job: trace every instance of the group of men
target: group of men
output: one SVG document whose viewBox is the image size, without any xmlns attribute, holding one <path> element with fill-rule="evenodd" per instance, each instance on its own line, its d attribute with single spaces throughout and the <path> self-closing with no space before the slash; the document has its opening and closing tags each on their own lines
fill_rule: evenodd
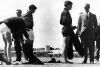
<svg viewBox="0 0 100 67">
<path fill-rule="evenodd" d="M 22 64 L 43 64 L 33 53 L 33 45 L 34 39 L 33 28 L 34 24 L 33 22 L 33 18 L 32 14 L 34 13 L 37 8 L 36 6 L 32 4 L 32 5 L 29 6 L 29 10 L 26 14 L 21 16 L 22 12 L 22 11 L 18 9 L 17 11 L 16 9 L 17 17 L 11 17 L 6 19 L 2 21 L 1 20 L 0 27 L 0 33 L 2 34 L 3 40 L 5 44 L 5 57 L 3 57 L 0 53 L 0 57 L 1 61 L 3 61 L 7 64 L 12 64 L 12 62 L 10 52 L 11 47 L 12 43 L 12 39 L 10 38 L 13 38 L 14 42 L 15 49 L 16 53 L 16 62 L 21 62 L 21 53 L 22 49 L 25 57 L 25 61 L 26 60 L 28 61 Z"/>
<path fill-rule="evenodd" d="M 62 32 L 64 39 L 65 46 L 64 51 L 64 58 L 66 63 L 72 63 L 74 62 L 70 62 L 68 59 L 72 59 L 73 57 L 73 44 L 75 48 L 82 57 L 84 56 L 84 60 L 83 63 L 87 63 L 88 57 L 88 53 L 89 51 L 90 63 L 94 63 L 94 54 L 95 48 L 94 50 L 95 45 L 94 43 L 96 39 L 97 46 L 98 48 L 97 55 L 96 59 L 99 60 L 99 56 L 100 46 L 99 47 L 100 41 L 100 34 L 99 36 L 100 30 L 100 26 L 98 26 L 97 21 L 96 15 L 92 13 L 89 11 L 90 7 L 90 4 L 87 3 L 84 7 L 85 11 L 80 14 L 78 22 L 77 30 L 76 35 L 73 30 L 77 27 L 73 26 L 72 25 L 72 19 L 69 10 L 71 10 L 72 6 L 73 3 L 70 1 L 65 1 L 64 5 L 65 7 L 62 13 L 61 14 L 60 24 L 63 25 Z M 11 58 L 10 51 L 12 43 L 11 35 L 11 33 L 14 41 L 14 43 L 16 54 L 16 61 L 20 62 L 21 60 L 21 51 L 23 50 L 24 55 L 25 59 L 27 62 L 24 64 L 45 64 L 39 60 L 33 53 L 33 45 L 34 39 L 33 28 L 34 24 L 33 22 L 33 18 L 32 14 L 34 13 L 37 8 L 36 6 L 32 4 L 32 5 L 29 6 L 29 10 L 25 15 L 21 15 L 22 13 L 22 11 L 18 9 L 16 12 L 17 13 L 17 17 L 13 17 L 5 19 L 6 20 L 1 21 L 0 26 L 0 33 L 2 33 L 2 35 L 5 45 L 5 59 L 0 53 L 0 60 L 5 62 L 7 64 L 11 64 Z M 79 36 L 81 40 L 81 43 L 79 40 L 77 36 Z"/>
<path fill-rule="evenodd" d="M 72 20 L 69 10 L 71 10 L 73 3 L 70 1 L 65 1 L 64 5 L 65 7 L 61 15 L 60 24 L 63 25 L 62 32 L 64 39 L 65 46 L 64 53 L 65 62 L 68 63 L 74 63 L 67 60 L 69 59 L 73 59 L 68 57 L 70 56 L 68 55 L 72 56 L 74 54 L 70 54 L 73 52 L 71 52 L 73 48 L 71 47 L 74 45 L 77 52 L 83 57 L 84 55 L 84 59 L 83 63 L 87 63 L 88 57 L 88 55 L 89 53 L 90 63 L 94 63 L 94 59 L 95 57 L 94 58 L 95 44 L 95 40 L 97 44 L 96 44 L 98 48 L 97 55 L 96 59 L 99 60 L 99 56 L 100 46 L 99 47 L 100 43 L 100 39 L 99 36 L 100 38 L 100 33 L 99 31 L 100 29 L 98 25 L 96 15 L 92 13 L 89 11 L 90 7 L 90 4 L 88 3 L 85 4 L 84 8 L 85 12 L 80 13 L 79 19 L 78 22 L 77 30 L 76 34 L 74 33 L 72 24 Z M 81 41 L 80 44 L 78 43 L 77 39 L 79 36 L 80 38 Z M 78 47 L 76 47 L 75 43 L 76 45 L 75 41 L 77 41 L 77 45 L 80 45 L 78 49 Z M 79 51 L 77 50 L 81 50 L 81 53 Z M 76 38 L 74 37 L 78 36 L 77 38 Z M 84 54 L 81 54 L 82 52 Z"/>
<path fill-rule="evenodd" d="M 24 15 L 22 15 L 22 10 L 18 9 L 16 11 L 17 17 L 24 19 L 26 22 L 25 23 L 26 27 L 26 31 L 29 36 L 29 40 L 30 39 L 32 44 L 30 44 L 31 48 L 28 49 L 28 50 L 31 49 L 32 52 L 34 50 L 32 49 L 33 47 L 34 36 L 33 32 L 33 28 L 34 24 L 33 22 L 33 18 L 32 14 L 36 11 L 34 10 L 38 8 L 36 7 L 32 7 L 32 4 L 29 8 L 29 11 Z M 22 33 L 15 32 L 13 35 L 14 43 L 16 54 L 16 60 L 17 64 L 19 62 L 21 62 L 21 54 L 22 56 L 21 52 L 23 49 L 25 60 L 28 61 L 29 58 L 27 55 L 27 52 L 26 54 L 27 50 L 25 47 L 28 46 L 20 42 L 22 41 L 20 40 L 24 41 L 22 40 L 26 40 L 25 37 L 24 38 Z M 29 61 L 31 62 L 33 61 L 31 61 L 30 61 L 31 60 L 33 59 L 30 59 Z M 30 34 L 30 32 L 31 32 L 31 33 Z"/>
</svg>

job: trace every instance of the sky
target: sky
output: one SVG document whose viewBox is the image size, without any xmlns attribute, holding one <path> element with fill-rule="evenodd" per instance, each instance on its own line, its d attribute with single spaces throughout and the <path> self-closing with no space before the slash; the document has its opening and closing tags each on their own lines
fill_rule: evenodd
<svg viewBox="0 0 100 67">
<path fill-rule="evenodd" d="M 63 37 L 61 33 L 62 26 L 60 24 L 60 17 L 62 10 L 63 12 L 64 5 L 64 1 L 66 0 L 0 0 L 0 21 L 1 21 L 9 17 L 16 16 L 16 11 L 17 9 L 21 9 L 24 15 L 27 12 L 29 4 L 33 4 L 37 6 L 37 9 L 33 15 L 34 23 L 34 27 L 33 27 L 35 38 L 34 42 L 33 47 L 39 48 L 42 47 L 46 47 L 44 46 L 49 45 L 53 47 L 59 48 L 63 48 Z M 85 3 L 90 3 L 90 11 L 95 14 L 96 14 L 98 21 L 99 23 L 100 9 L 100 1 L 98 0 L 71 0 L 73 3 L 72 10 L 70 11 L 72 18 L 72 25 L 78 26 L 77 25 L 78 19 L 80 12 L 84 12 L 84 7 Z M 1 46 L 5 46 L 4 45 L 1 38 L 0 39 L 1 43 L 2 42 Z"/>
</svg>

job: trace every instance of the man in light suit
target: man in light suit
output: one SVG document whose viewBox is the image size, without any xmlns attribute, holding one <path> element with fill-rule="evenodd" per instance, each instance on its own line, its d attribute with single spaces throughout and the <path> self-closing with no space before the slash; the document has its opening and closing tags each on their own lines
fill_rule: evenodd
<svg viewBox="0 0 100 67">
<path fill-rule="evenodd" d="M 94 63 L 94 43 L 95 35 L 95 31 L 97 28 L 97 19 L 95 14 L 93 14 L 89 11 L 90 7 L 90 4 L 87 3 L 84 8 L 85 10 L 85 12 L 80 14 L 80 16 L 78 22 L 78 27 L 77 32 L 80 36 L 81 40 L 82 43 L 84 48 L 85 56 L 83 63 L 87 63 L 88 54 L 88 50 L 89 48 L 90 62 L 90 63 Z"/>
</svg>

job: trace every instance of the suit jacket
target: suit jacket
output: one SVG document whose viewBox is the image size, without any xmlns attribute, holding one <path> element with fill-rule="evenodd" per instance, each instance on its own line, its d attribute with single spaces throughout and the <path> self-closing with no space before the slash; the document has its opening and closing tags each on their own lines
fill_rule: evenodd
<svg viewBox="0 0 100 67">
<path fill-rule="evenodd" d="M 95 33 L 96 39 L 98 41 L 100 41 L 100 25 L 98 25 L 98 27 Z"/>
<path fill-rule="evenodd" d="M 78 27 L 77 32 L 80 34 L 81 38 L 88 39 L 95 39 L 95 31 L 97 28 L 97 20 L 96 15 L 95 15 L 90 12 L 89 11 L 89 16 L 87 21 L 87 14 L 86 13 L 82 13 L 79 18 L 78 23 Z"/>
</svg>

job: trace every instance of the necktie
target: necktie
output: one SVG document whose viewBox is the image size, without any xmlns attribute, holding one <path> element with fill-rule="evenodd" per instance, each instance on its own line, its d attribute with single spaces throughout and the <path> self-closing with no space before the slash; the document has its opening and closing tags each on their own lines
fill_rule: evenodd
<svg viewBox="0 0 100 67">
<path fill-rule="evenodd" d="M 87 23 L 89 21 L 89 17 L 87 12 L 86 17 Z"/>
</svg>

